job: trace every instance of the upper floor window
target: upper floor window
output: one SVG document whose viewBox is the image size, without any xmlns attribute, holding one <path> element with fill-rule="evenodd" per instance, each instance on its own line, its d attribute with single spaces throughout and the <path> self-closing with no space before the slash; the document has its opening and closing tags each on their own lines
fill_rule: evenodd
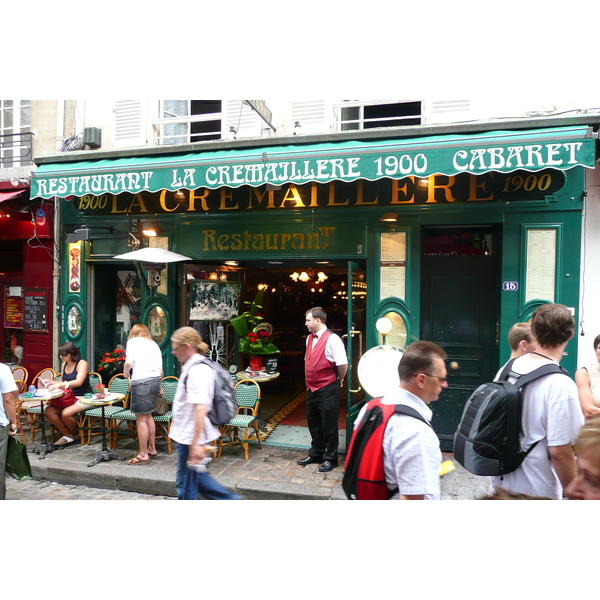
<svg viewBox="0 0 600 600">
<path fill-rule="evenodd" d="M 258 137 L 262 135 L 261 122 L 257 114 L 242 100 L 161 100 L 159 108 L 159 118 L 153 121 L 155 143 L 159 145 L 183 144 L 222 139 L 231 139 L 243 137 Z"/>
<path fill-rule="evenodd" d="M 160 111 L 160 133 L 158 143 L 163 144 L 183 144 L 193 142 L 221 139 L 222 123 L 222 100 L 162 100 Z"/>
<path fill-rule="evenodd" d="M 0 166 L 7 167 L 23 166 L 31 164 L 32 148 L 32 135 L 30 130 L 31 120 L 31 100 L 0 100 Z"/>
<path fill-rule="evenodd" d="M 421 101 L 401 101 L 397 102 L 383 101 L 342 101 L 334 106 L 336 117 L 334 129 L 339 131 L 354 130 L 360 130 L 373 128 L 418 125 L 423 124 L 423 109 Z"/>
</svg>

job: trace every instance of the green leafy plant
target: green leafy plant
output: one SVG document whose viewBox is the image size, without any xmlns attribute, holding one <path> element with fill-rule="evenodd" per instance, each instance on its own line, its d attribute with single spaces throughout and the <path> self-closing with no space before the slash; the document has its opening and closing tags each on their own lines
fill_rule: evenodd
<svg viewBox="0 0 600 600">
<path fill-rule="evenodd" d="M 272 354 L 280 351 L 271 341 L 273 332 L 273 328 L 271 324 L 264 322 L 264 317 L 258 312 L 262 307 L 262 301 L 265 290 L 260 290 L 252 301 L 244 301 L 244 304 L 248 305 L 248 310 L 237 317 L 233 317 L 230 321 L 240 338 L 239 343 L 239 352 L 251 354 Z"/>
</svg>

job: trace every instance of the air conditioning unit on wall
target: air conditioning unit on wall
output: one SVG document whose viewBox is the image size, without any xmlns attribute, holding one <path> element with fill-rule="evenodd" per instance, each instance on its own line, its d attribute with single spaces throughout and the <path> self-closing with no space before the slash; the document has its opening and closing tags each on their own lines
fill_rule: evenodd
<svg viewBox="0 0 600 600">
<path fill-rule="evenodd" d="M 84 131 L 82 143 L 87 146 L 91 148 L 99 148 L 101 145 L 101 129 L 94 127 L 85 127 Z"/>
</svg>

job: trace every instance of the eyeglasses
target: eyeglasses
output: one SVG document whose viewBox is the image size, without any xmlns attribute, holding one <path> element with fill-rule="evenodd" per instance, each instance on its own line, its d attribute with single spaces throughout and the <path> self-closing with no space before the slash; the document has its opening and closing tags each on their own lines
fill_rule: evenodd
<svg viewBox="0 0 600 600">
<path fill-rule="evenodd" d="M 61 357 L 65 357 L 69 355 L 71 353 L 65 352 L 67 353 L 60 353 L 59 351 L 58 356 Z"/>
<path fill-rule="evenodd" d="M 424 374 L 431 377 L 434 377 L 441 380 L 442 382 L 446 382 L 446 384 L 448 380 L 447 377 L 442 377 L 435 375 L 427 373 L 422 373 Z"/>
</svg>

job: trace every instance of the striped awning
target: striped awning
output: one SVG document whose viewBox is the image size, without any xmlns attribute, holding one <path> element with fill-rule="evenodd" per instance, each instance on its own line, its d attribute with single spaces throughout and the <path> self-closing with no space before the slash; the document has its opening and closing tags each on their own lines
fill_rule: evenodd
<svg viewBox="0 0 600 600">
<path fill-rule="evenodd" d="M 135 156 L 90 161 L 45 163 L 37 169 L 31 183 L 31 197 L 47 198 L 149 191 L 229 187 L 276 185 L 287 183 L 305 184 L 312 182 L 375 180 L 386 178 L 399 179 L 410 176 L 425 177 L 435 174 L 453 175 L 464 173 L 480 174 L 491 171 L 507 173 L 517 170 L 537 171 L 549 168 L 567 170 L 577 166 L 594 168 L 596 137 L 587 125 L 526 130 L 494 131 L 473 134 L 426 136 L 410 138 L 299 144 L 207 151 L 194 153 Z"/>
</svg>

